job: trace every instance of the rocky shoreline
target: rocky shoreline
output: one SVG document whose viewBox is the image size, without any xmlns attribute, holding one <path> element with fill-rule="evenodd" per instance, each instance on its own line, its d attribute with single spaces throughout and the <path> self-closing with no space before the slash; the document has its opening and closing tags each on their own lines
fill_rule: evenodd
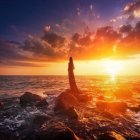
<svg viewBox="0 0 140 140">
<path fill-rule="evenodd" d="M 20 97 L 11 101 L 15 102 L 12 107 L 8 108 L 5 107 L 6 102 L 2 103 L 1 101 L 0 118 L 5 120 L 3 124 L 0 124 L 0 139 L 3 140 L 39 140 L 37 139 L 43 140 L 47 139 L 52 140 L 113 140 L 136 140 L 140 139 L 140 127 L 134 119 L 134 112 L 139 111 L 140 107 L 138 106 L 134 108 L 134 107 L 127 106 L 124 102 L 112 102 L 111 104 L 99 97 L 95 103 L 91 100 L 92 96 L 82 94 L 81 97 L 85 100 L 80 101 L 75 97 L 71 94 L 70 90 L 66 90 L 66 91 L 57 96 L 51 98 L 51 100 L 48 100 L 49 97 L 43 98 L 39 96 L 29 92 L 27 92 Z M 11 124 L 11 129 L 10 126 L 6 127 L 5 128 L 6 124 Z M 124 108 L 120 110 L 116 110 L 119 107 Z M 110 107 L 114 106 L 115 110 Z M 11 120 L 5 119 L 9 117 Z M 112 111 L 118 111 L 116 113 Z M 13 116 L 13 122 L 11 121 Z M 20 125 L 18 124 L 21 120 Z M 9 102 L 7 99 L 7 103 Z M 16 125 L 16 121 L 18 122 Z"/>
</svg>

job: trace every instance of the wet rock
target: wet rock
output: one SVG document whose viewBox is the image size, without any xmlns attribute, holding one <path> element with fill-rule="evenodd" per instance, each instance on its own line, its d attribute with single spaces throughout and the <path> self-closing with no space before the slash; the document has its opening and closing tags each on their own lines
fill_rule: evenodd
<svg viewBox="0 0 140 140">
<path fill-rule="evenodd" d="M 125 136 L 126 140 L 140 140 L 140 136 L 136 137 L 126 137 Z"/>
<path fill-rule="evenodd" d="M 4 103 L 2 102 L 0 102 L 0 109 L 3 109 L 4 107 Z"/>
<path fill-rule="evenodd" d="M 79 119 L 78 114 L 75 108 L 73 107 L 72 107 L 68 109 L 64 112 L 69 118 L 74 119 L 78 119 L 78 117 Z"/>
<path fill-rule="evenodd" d="M 63 123 L 58 122 L 56 123 L 52 122 L 52 124 L 44 126 L 37 130 L 34 130 L 26 135 L 22 140 L 79 140 L 79 139 L 75 134 L 70 128 L 65 126 Z"/>
<path fill-rule="evenodd" d="M 3 130 L 5 131 L 0 131 L 0 140 L 18 140 L 19 138 L 20 137 L 16 135 L 16 134 L 9 130 Z"/>
<path fill-rule="evenodd" d="M 57 98 L 55 102 L 55 106 L 54 111 L 60 114 L 68 116 L 68 118 L 74 119 L 78 119 L 78 114 L 75 108 L 78 104 L 78 101 L 76 97 L 74 96 L 69 92 L 64 92 L 60 94 Z"/>
<path fill-rule="evenodd" d="M 103 111 L 108 109 L 107 106 L 107 102 L 103 101 L 98 101 L 97 103 L 96 101 L 96 106 L 99 110 L 103 110 Z"/>
<path fill-rule="evenodd" d="M 35 115 L 33 119 L 33 125 L 36 126 L 40 126 L 49 120 L 49 117 L 45 115 Z"/>
<path fill-rule="evenodd" d="M 37 102 L 42 100 L 42 96 L 41 98 L 40 96 L 29 92 L 25 92 L 20 98 L 20 104 L 23 106 L 29 105 L 33 105 Z"/>
<path fill-rule="evenodd" d="M 119 134 L 116 134 L 118 133 L 111 131 L 113 132 L 108 132 L 100 135 L 100 140 L 126 140 L 124 137 Z"/>
<path fill-rule="evenodd" d="M 125 112 L 127 108 L 127 104 L 124 102 L 110 102 L 102 101 L 98 101 L 97 103 L 96 101 L 96 106 L 99 110 L 103 111 L 107 111 L 116 112 L 116 113 L 119 112 Z"/>
<path fill-rule="evenodd" d="M 37 107 L 45 107 L 49 105 L 47 101 L 45 100 L 47 99 L 43 99 L 37 103 L 36 106 Z"/>
<path fill-rule="evenodd" d="M 79 139 L 71 129 L 58 123 L 59 124 L 56 124 L 47 128 L 48 129 L 41 129 L 37 135 L 37 137 L 35 138 L 42 140 L 79 140 Z"/>
<path fill-rule="evenodd" d="M 111 120 L 114 120 L 114 118 L 113 114 L 112 114 L 109 112 L 104 111 L 104 112 L 101 113 L 102 116 Z"/>
<path fill-rule="evenodd" d="M 131 106 L 127 108 L 131 110 L 131 111 L 138 112 L 140 111 L 140 106 Z"/>
<path fill-rule="evenodd" d="M 118 99 L 128 99 L 132 98 L 133 93 L 129 90 L 127 89 L 119 89 L 115 91 L 114 94 Z"/>
<path fill-rule="evenodd" d="M 86 102 L 88 102 L 92 100 L 93 98 L 94 97 L 88 94 L 79 94 L 77 98 L 78 100 L 85 103 Z"/>
<path fill-rule="evenodd" d="M 54 107 L 55 111 L 60 110 L 66 110 L 70 108 L 78 105 L 78 101 L 76 97 L 74 96 L 69 92 L 64 92 L 60 94 L 57 98 L 55 102 L 55 109 Z"/>
<path fill-rule="evenodd" d="M 104 100 L 105 99 L 103 95 L 100 96 L 96 98 L 99 100 Z"/>
</svg>

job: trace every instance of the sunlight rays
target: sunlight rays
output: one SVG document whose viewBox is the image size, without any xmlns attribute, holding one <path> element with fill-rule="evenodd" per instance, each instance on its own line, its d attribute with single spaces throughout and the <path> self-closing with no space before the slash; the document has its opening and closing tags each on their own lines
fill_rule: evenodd
<svg viewBox="0 0 140 140">
<path fill-rule="evenodd" d="M 115 80 L 116 75 L 121 71 L 122 67 L 122 66 L 121 62 L 114 60 L 105 60 L 103 63 L 103 67 L 105 72 L 109 75 L 111 76 L 112 80 Z"/>
</svg>

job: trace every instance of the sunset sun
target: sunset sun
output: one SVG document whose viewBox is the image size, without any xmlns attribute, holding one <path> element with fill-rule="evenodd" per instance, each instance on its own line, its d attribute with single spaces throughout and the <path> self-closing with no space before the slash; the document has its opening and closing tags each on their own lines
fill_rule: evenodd
<svg viewBox="0 0 140 140">
<path fill-rule="evenodd" d="M 119 74 L 122 68 L 122 66 L 121 62 L 114 60 L 106 60 L 108 61 L 104 61 L 103 64 L 104 70 L 107 74 L 111 76 L 112 80 L 114 80 L 117 74 Z"/>
</svg>

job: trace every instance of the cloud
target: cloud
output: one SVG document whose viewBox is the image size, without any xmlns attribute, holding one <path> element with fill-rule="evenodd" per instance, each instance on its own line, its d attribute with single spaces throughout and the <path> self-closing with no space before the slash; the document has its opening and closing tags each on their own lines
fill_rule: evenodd
<svg viewBox="0 0 140 140">
<path fill-rule="evenodd" d="M 44 31 L 46 32 L 50 31 L 51 27 L 50 24 L 49 26 L 45 26 Z"/>
<path fill-rule="evenodd" d="M 128 33 L 132 31 L 132 26 L 129 24 L 125 25 L 120 26 L 119 32 L 120 31 L 122 33 Z"/>
<path fill-rule="evenodd" d="M 120 48 L 120 53 L 122 53 L 126 55 L 135 55 L 140 53 L 140 48 L 139 46 L 140 42 L 139 37 L 140 39 L 140 22 L 136 23 L 135 27 L 133 27 L 131 31 L 123 38 L 122 39 L 119 44 L 120 44 L 119 50 Z"/>
<path fill-rule="evenodd" d="M 113 48 L 115 44 L 120 38 L 120 34 L 116 32 L 113 28 L 114 27 L 107 26 L 105 27 L 98 28 L 96 32 L 89 32 L 85 34 L 81 35 L 77 33 L 73 35 L 70 48 L 70 54 L 75 57 L 79 59 L 98 59 L 100 58 L 112 56 L 113 52 Z"/>
<path fill-rule="evenodd" d="M 7 67 L 11 66 L 9 67 L 18 66 L 22 66 L 25 67 L 23 66 L 35 67 L 39 67 L 46 66 L 46 65 L 34 62 L 26 61 L 12 60 L 3 60 L 5 61 L 0 61 L 0 66 L 9 66 Z"/>
<path fill-rule="evenodd" d="M 139 37 L 140 39 L 140 22 L 138 22 L 133 28 L 132 26 L 127 24 L 122 26 L 118 29 L 113 29 L 113 27 L 109 26 L 101 27 L 96 30 L 96 32 L 89 32 L 86 34 L 81 34 L 75 33 L 72 37 L 70 47 L 70 55 L 71 55 L 78 59 L 99 59 L 111 57 L 114 58 L 122 59 L 131 58 L 134 56 L 138 54 L 140 54 L 140 48 L 139 46 L 140 42 Z"/>
<path fill-rule="evenodd" d="M 19 48 L 20 44 L 20 43 L 12 41 L 6 41 L 0 40 L 0 59 L 2 60 L 6 58 L 7 59 L 14 59 L 12 60 L 17 59 L 21 60 L 22 59 L 26 59 L 27 57 L 26 56 L 22 54 L 22 51 L 20 47 Z"/>
<path fill-rule="evenodd" d="M 137 21 L 135 28 L 133 29 L 137 32 L 140 32 L 140 20 L 138 23 Z"/>
<path fill-rule="evenodd" d="M 140 22 L 137 22 L 135 26 L 131 26 L 130 24 L 122 25 L 119 29 L 115 29 L 111 26 L 106 26 L 98 28 L 94 31 L 91 31 L 87 26 L 87 28 L 83 33 L 79 32 L 77 32 L 73 34 L 72 33 L 70 37 L 68 36 L 64 36 L 55 32 L 48 30 L 44 30 L 43 34 L 42 36 L 38 36 L 28 35 L 27 39 L 23 42 L 21 43 L 13 41 L 8 41 L 0 40 L 0 65 L 25 66 L 33 66 L 37 67 L 42 65 L 37 62 L 47 62 L 62 61 L 66 60 L 69 56 L 73 56 L 75 59 L 79 60 L 83 60 L 100 59 L 109 57 L 123 59 L 129 58 L 133 56 L 133 55 L 140 54 L 140 48 L 139 46 L 140 42 L 139 37 L 140 39 Z"/>
<path fill-rule="evenodd" d="M 68 42 L 66 38 L 55 33 L 51 32 L 44 32 L 44 35 L 40 37 L 31 36 L 27 39 L 25 41 L 23 45 L 22 44 L 22 49 L 31 53 L 33 54 L 31 55 L 37 59 L 41 59 L 49 61 L 52 60 L 59 60 L 59 59 L 61 60 L 65 58 L 66 58 L 66 57 L 68 50 Z"/>
<path fill-rule="evenodd" d="M 23 65 L 30 66 L 28 65 L 32 66 L 35 66 L 35 64 L 33 65 L 33 64 L 28 62 L 28 61 L 33 60 L 34 60 L 33 58 L 29 57 L 28 53 L 21 48 L 21 44 L 19 42 L 11 41 L 4 40 L 0 40 L 0 65 L 8 66 L 12 66 L 16 65 L 21 66 L 25 66 Z"/>
<path fill-rule="evenodd" d="M 70 36 L 76 32 L 81 32 L 79 33 L 83 32 L 84 29 L 88 26 L 85 20 L 81 19 L 81 17 L 74 17 L 70 19 L 65 19 L 60 23 L 55 24 L 55 25 L 52 29 L 53 32 L 56 32 L 63 36 Z"/>
<path fill-rule="evenodd" d="M 135 2 L 129 3 L 125 6 L 123 10 L 124 10 L 124 13 L 128 15 L 128 19 L 140 18 L 140 0 L 136 0 Z"/>
<path fill-rule="evenodd" d="M 52 48 L 62 46 L 65 42 L 65 38 L 64 37 L 52 32 L 45 32 L 42 38 L 42 39 L 51 45 L 51 47 L 54 47 Z"/>
</svg>

